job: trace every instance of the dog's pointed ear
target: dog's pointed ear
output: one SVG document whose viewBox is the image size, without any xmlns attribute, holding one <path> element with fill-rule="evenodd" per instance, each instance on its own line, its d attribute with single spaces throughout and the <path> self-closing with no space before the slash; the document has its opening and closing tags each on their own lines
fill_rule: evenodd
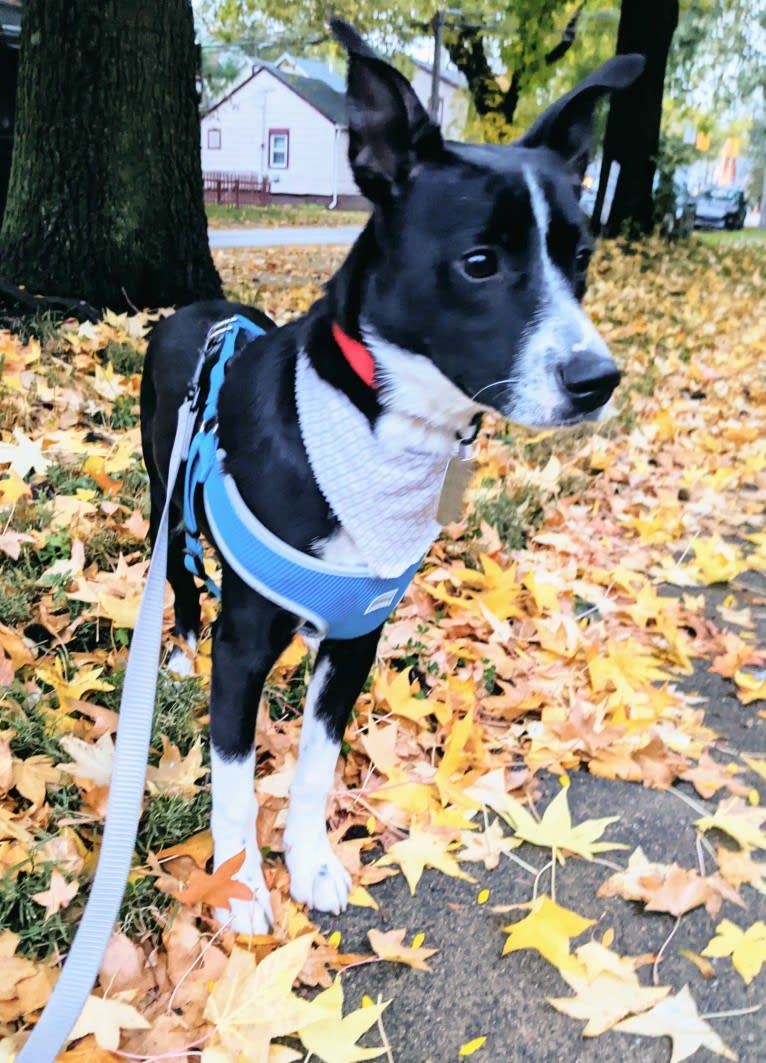
<svg viewBox="0 0 766 1063">
<path fill-rule="evenodd" d="M 630 86 L 643 72 L 646 62 L 645 57 L 638 54 L 618 55 L 609 60 L 577 86 L 545 111 L 517 144 L 531 148 L 545 146 L 557 152 L 581 181 L 587 166 L 593 128 L 593 115 L 596 104 L 604 95 Z"/>
<path fill-rule="evenodd" d="M 346 99 L 349 135 L 349 161 L 359 188 L 372 202 L 383 202 L 398 191 L 408 179 L 417 163 L 437 157 L 443 146 L 440 130 L 431 120 L 406 78 L 394 68 L 378 58 L 353 27 L 334 17 L 329 24 L 336 38 L 346 49 L 349 55 Z"/>
</svg>

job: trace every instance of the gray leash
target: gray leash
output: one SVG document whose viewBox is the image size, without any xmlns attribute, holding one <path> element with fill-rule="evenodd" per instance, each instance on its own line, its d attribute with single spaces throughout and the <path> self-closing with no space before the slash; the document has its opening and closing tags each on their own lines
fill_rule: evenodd
<svg viewBox="0 0 766 1063">
<path fill-rule="evenodd" d="M 187 456 L 196 416 L 192 394 L 199 376 L 201 360 L 188 394 L 179 411 L 177 428 L 168 470 L 167 495 L 129 653 L 122 694 L 108 807 L 99 859 L 89 898 L 63 969 L 40 1019 L 17 1057 L 16 1063 L 54 1063 L 86 1002 L 97 977 L 104 951 L 115 925 L 131 865 L 141 809 L 157 683 L 167 563 L 168 517 L 171 497 L 181 463 Z"/>
</svg>

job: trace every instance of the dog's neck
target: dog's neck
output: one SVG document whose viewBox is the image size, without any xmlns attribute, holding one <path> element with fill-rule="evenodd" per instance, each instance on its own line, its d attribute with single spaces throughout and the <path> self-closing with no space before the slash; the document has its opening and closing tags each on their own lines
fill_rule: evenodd
<svg viewBox="0 0 766 1063">
<path fill-rule="evenodd" d="M 365 312 L 364 291 L 370 282 L 380 255 L 373 216 L 351 250 L 345 262 L 329 283 L 326 296 L 314 306 L 307 317 L 301 345 L 319 376 L 342 392 L 365 415 L 372 429 L 381 440 L 406 439 L 410 446 L 449 457 L 459 440 L 473 438 L 477 417 L 488 408 L 473 401 L 441 373 L 426 354 L 412 352 L 384 338 Z"/>
</svg>

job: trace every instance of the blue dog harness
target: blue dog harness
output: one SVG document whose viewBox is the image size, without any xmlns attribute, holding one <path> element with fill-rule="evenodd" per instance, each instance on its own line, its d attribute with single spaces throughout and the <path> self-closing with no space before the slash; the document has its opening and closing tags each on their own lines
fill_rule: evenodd
<svg viewBox="0 0 766 1063">
<path fill-rule="evenodd" d="M 231 475 L 225 471 L 226 454 L 219 446 L 217 430 L 217 403 L 227 364 L 236 351 L 239 337 L 251 341 L 264 331 L 244 316 L 237 315 L 213 327 L 208 334 L 191 387 L 196 389 L 198 404 L 201 399 L 201 374 L 209 370 L 207 391 L 200 420 L 191 443 L 186 466 L 184 489 L 185 565 L 192 574 L 204 580 L 210 591 L 220 598 L 220 590 L 205 572 L 195 502 L 200 488 L 209 530 L 219 553 L 243 581 L 265 597 L 307 621 L 320 637 L 351 639 L 368 633 L 380 626 L 398 604 L 422 561 L 422 557 L 396 578 L 373 577 L 366 566 L 346 566 L 330 564 L 289 546 L 267 529 L 246 506 Z"/>
</svg>

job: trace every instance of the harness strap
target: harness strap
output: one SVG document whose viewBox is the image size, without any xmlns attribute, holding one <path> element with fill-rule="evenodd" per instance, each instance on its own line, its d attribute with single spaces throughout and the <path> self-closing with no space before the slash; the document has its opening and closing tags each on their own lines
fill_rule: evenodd
<svg viewBox="0 0 766 1063">
<path fill-rule="evenodd" d="M 221 590 L 205 572 L 197 509 L 201 492 L 207 525 L 218 552 L 247 585 L 311 625 L 319 637 L 350 639 L 369 633 L 381 625 L 398 604 L 422 562 L 422 557 L 393 578 L 372 576 L 366 566 L 342 566 L 329 563 L 291 547 L 267 529 L 246 506 L 233 479 L 225 470 L 225 452 L 219 447 L 217 429 L 217 403 L 227 363 L 235 352 L 237 339 L 243 329 L 252 338 L 263 331 L 239 314 L 217 325 L 209 334 L 202 354 L 209 377 L 200 424 L 191 442 L 184 484 L 185 565 L 219 599 Z M 374 375 L 372 357 L 362 345 L 352 340 L 333 324 L 333 334 L 340 332 L 346 342 L 363 351 Z M 367 371 L 362 363 L 355 369 L 361 374 Z"/>
<path fill-rule="evenodd" d="M 122 696 L 106 819 L 97 868 L 85 909 L 63 969 L 40 1019 L 17 1057 L 17 1063 L 53 1063 L 82 1010 L 95 981 L 108 940 L 114 928 L 131 865 L 141 808 L 155 699 L 162 628 L 167 557 L 169 505 L 179 468 L 188 450 L 195 419 L 194 401 L 188 394 L 179 411 L 177 429 L 169 464 L 167 494 L 129 653 Z"/>
</svg>

